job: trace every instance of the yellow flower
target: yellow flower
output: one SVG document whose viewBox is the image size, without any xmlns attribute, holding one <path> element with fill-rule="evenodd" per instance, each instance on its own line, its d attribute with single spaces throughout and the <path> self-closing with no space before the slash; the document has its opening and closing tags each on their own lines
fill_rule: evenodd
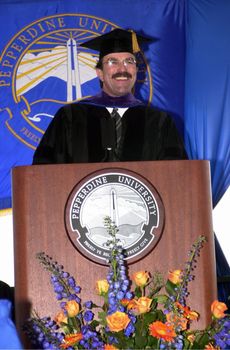
<svg viewBox="0 0 230 350">
<path fill-rule="evenodd" d="M 152 302 L 152 299 L 145 297 L 141 297 L 137 300 L 135 300 L 135 303 L 133 307 L 134 311 L 138 314 L 146 313 L 150 311 L 150 306 Z"/>
<path fill-rule="evenodd" d="M 193 334 L 189 334 L 187 337 L 187 338 L 192 345 L 195 339 L 195 335 Z"/>
<path fill-rule="evenodd" d="M 130 320 L 127 314 L 123 312 L 117 311 L 116 312 L 106 317 L 107 324 L 111 332 L 118 332 L 125 329 L 128 325 L 130 321 Z"/>
<path fill-rule="evenodd" d="M 77 315 L 79 313 L 80 307 L 78 303 L 74 300 L 72 300 L 67 302 L 65 308 L 67 312 L 69 317 L 73 317 Z"/>
<path fill-rule="evenodd" d="M 173 271 L 169 271 L 168 277 L 169 281 L 170 281 L 174 284 L 178 284 L 182 282 L 181 273 L 183 272 L 180 270 L 175 270 Z"/>
<path fill-rule="evenodd" d="M 62 311 L 60 311 L 55 317 L 54 319 L 56 323 L 60 325 L 62 323 L 68 323 L 68 320 L 64 312 Z"/>
<path fill-rule="evenodd" d="M 83 337 L 81 333 L 75 333 L 77 334 L 73 334 L 65 335 L 65 337 L 63 341 L 65 342 L 59 346 L 62 348 L 65 349 L 72 346 L 73 345 L 78 342 L 82 339 L 83 339 Z"/>
<path fill-rule="evenodd" d="M 140 271 L 135 273 L 134 273 L 132 277 L 132 278 L 137 286 L 142 287 L 143 287 L 147 284 L 149 277 L 149 273 L 144 271 Z"/>
<path fill-rule="evenodd" d="M 101 295 L 102 295 L 108 292 L 109 286 L 109 285 L 106 279 L 102 280 L 98 280 L 96 283 L 96 289 L 98 294 Z"/>
<path fill-rule="evenodd" d="M 219 300 L 214 300 L 211 306 L 211 311 L 215 318 L 220 319 L 220 318 L 224 318 L 225 316 L 224 312 L 227 310 L 227 307 L 225 303 L 221 302 L 217 301 Z"/>
<path fill-rule="evenodd" d="M 169 342 L 170 341 L 172 341 L 176 336 L 176 334 L 172 326 L 168 324 L 165 324 L 160 321 L 156 321 L 149 325 L 149 331 L 150 335 L 159 339 L 163 339 Z"/>
<path fill-rule="evenodd" d="M 189 310 L 186 317 L 189 319 L 193 321 L 194 320 L 198 320 L 199 316 L 199 314 L 195 311 Z"/>
</svg>

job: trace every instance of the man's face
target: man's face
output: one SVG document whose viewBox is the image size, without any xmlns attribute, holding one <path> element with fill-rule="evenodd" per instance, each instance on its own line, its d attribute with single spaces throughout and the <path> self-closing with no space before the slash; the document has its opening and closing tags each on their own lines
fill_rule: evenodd
<svg viewBox="0 0 230 350">
<path fill-rule="evenodd" d="M 97 74 L 99 78 L 103 83 L 103 89 L 108 95 L 113 96 L 122 96 L 126 94 L 131 92 L 136 80 L 137 70 L 136 62 L 135 60 L 135 56 L 130 53 L 126 52 L 122 52 L 120 53 L 112 53 L 107 55 L 103 57 L 102 62 L 102 69 L 96 69 Z"/>
</svg>

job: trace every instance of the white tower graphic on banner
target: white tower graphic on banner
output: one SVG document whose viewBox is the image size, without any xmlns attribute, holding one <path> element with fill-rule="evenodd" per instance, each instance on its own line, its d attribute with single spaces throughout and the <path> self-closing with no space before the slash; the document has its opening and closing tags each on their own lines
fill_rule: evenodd
<svg viewBox="0 0 230 350">
<path fill-rule="evenodd" d="M 78 63 L 77 54 L 77 46 L 76 42 L 73 38 L 69 38 L 67 42 L 67 101 L 69 102 L 78 99 L 82 97 L 80 79 L 79 67 Z"/>
</svg>

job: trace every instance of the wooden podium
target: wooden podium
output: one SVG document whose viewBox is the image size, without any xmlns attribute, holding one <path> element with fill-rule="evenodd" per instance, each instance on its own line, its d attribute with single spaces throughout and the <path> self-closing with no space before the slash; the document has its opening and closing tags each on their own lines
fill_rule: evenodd
<svg viewBox="0 0 230 350">
<path fill-rule="evenodd" d="M 96 263 L 81 254 L 73 245 L 67 233 L 64 214 L 68 197 L 75 186 L 90 174 L 98 170 L 109 169 L 113 172 L 113 168 L 130 171 L 140 175 L 155 187 L 163 203 L 164 209 L 164 223 L 160 240 L 154 248 L 142 259 L 129 265 L 129 273 L 142 270 L 150 271 L 160 271 L 166 274 L 169 270 L 183 269 L 187 258 L 187 254 L 192 244 L 199 235 L 205 235 L 208 240 L 201 252 L 195 273 L 196 277 L 189 285 L 189 304 L 191 308 L 200 312 L 201 316 L 200 320 L 197 324 L 197 328 L 203 328 L 210 319 L 210 305 L 217 295 L 213 229 L 212 228 L 212 209 L 210 185 L 209 161 L 182 160 L 178 161 L 157 161 L 89 164 L 47 165 L 26 166 L 14 168 L 12 173 L 13 191 L 13 213 L 15 256 L 15 296 L 16 322 L 19 331 L 33 308 L 42 316 L 47 315 L 54 317 L 59 309 L 52 287 L 49 281 L 49 273 L 41 267 L 35 257 L 36 253 L 43 251 L 60 263 L 64 265 L 64 269 L 76 278 L 78 284 L 82 287 L 81 298 L 84 301 L 92 299 L 96 302 L 100 302 L 100 298 L 95 296 L 95 280 L 106 278 L 107 266 Z"/>
</svg>

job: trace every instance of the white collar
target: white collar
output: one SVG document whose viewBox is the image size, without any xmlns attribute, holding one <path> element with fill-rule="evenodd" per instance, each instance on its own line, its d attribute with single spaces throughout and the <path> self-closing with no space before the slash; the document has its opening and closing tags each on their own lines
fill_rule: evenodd
<svg viewBox="0 0 230 350">
<path fill-rule="evenodd" d="M 121 117 L 122 117 L 125 112 L 128 108 L 118 108 L 118 112 Z M 110 115 L 112 111 L 114 109 L 110 107 L 106 107 L 106 109 L 109 111 Z"/>
</svg>

